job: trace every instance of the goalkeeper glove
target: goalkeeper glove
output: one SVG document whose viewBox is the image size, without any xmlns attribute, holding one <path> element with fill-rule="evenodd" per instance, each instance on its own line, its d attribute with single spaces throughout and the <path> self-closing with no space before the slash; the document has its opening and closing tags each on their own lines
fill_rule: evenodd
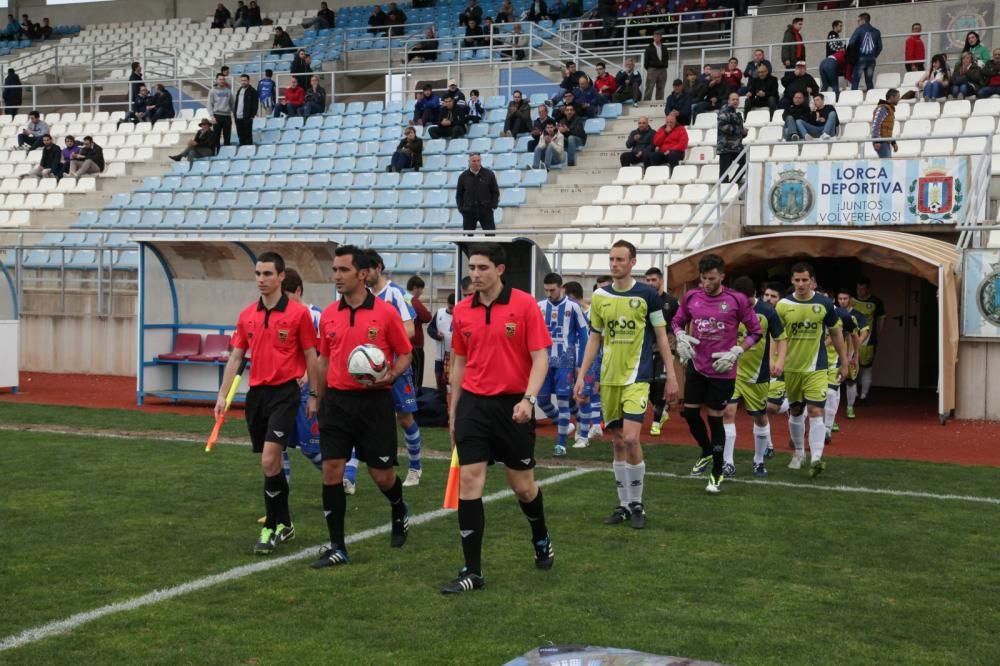
<svg viewBox="0 0 1000 666">
<path fill-rule="evenodd" d="M 695 353 L 694 346 L 700 344 L 699 340 L 681 331 L 675 335 L 676 343 L 676 349 L 681 363 L 686 363 L 694 357 Z"/>
<path fill-rule="evenodd" d="M 738 345 L 733 347 L 727 352 L 718 352 L 711 354 L 714 360 L 713 364 L 713 368 L 716 372 L 723 373 L 727 373 L 733 368 L 744 351 L 743 347 Z"/>
</svg>

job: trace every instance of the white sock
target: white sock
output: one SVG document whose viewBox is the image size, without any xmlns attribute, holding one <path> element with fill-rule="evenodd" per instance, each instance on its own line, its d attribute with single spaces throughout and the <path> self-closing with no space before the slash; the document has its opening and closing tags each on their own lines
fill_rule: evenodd
<svg viewBox="0 0 1000 666">
<path fill-rule="evenodd" d="M 859 372 L 860 392 L 860 396 L 862 399 L 866 399 L 870 390 L 872 383 L 872 367 L 866 367 L 864 368 L 860 368 Z"/>
<path fill-rule="evenodd" d="M 763 463 L 764 459 L 764 453 L 770 442 L 770 426 L 768 422 L 767 426 L 760 426 L 755 423 L 753 428 L 754 440 L 754 463 Z"/>
<path fill-rule="evenodd" d="M 724 424 L 725 437 L 724 450 L 724 462 L 727 464 L 734 464 L 734 452 L 736 437 L 736 426 L 734 422 L 730 424 Z"/>
<path fill-rule="evenodd" d="M 615 460 L 613 463 L 613 469 L 620 506 L 627 508 L 629 501 L 630 494 L 629 487 L 629 480 L 627 470 L 628 465 L 626 461 L 621 461 Z"/>
<path fill-rule="evenodd" d="M 805 412 L 796 416 L 789 413 L 789 429 L 791 440 L 792 440 L 796 455 L 804 455 L 805 419 Z"/>
<path fill-rule="evenodd" d="M 829 430 L 836 418 L 836 415 L 839 408 L 840 398 L 840 392 L 839 388 L 828 388 L 826 398 L 824 418 L 825 428 Z"/>
<path fill-rule="evenodd" d="M 627 495 L 629 503 L 641 503 L 642 501 L 644 476 L 646 468 L 645 463 L 642 462 L 638 464 L 626 464 L 626 477 L 628 480 Z"/>
<path fill-rule="evenodd" d="M 789 411 L 790 405 L 787 398 L 783 400 L 778 412 L 779 414 L 783 414 Z"/>
<path fill-rule="evenodd" d="M 809 417 L 809 444 L 811 457 L 811 461 L 815 462 L 821 459 L 824 447 L 825 439 L 825 429 L 823 417 Z"/>
<path fill-rule="evenodd" d="M 853 409 L 858 395 L 858 391 L 856 382 L 851 382 L 846 385 L 846 390 L 847 408 Z"/>
</svg>

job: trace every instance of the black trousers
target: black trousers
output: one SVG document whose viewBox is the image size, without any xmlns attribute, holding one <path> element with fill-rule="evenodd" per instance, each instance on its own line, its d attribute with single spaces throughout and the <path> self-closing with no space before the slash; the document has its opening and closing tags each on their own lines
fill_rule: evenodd
<svg viewBox="0 0 1000 666">
<path fill-rule="evenodd" d="M 415 388 L 419 390 L 422 386 L 424 373 L 425 356 L 423 348 L 418 348 L 414 347 L 412 350 L 412 359 L 411 366 L 413 370 L 413 380 Z M 415 322 L 415 325 L 421 326 L 423 325 Z"/>
<path fill-rule="evenodd" d="M 243 119 L 235 119 L 235 122 L 238 139 L 241 146 L 246 145 L 253 145 L 253 139 L 252 130 L 253 118 L 245 118 Z"/>
<path fill-rule="evenodd" d="M 213 129 L 216 149 L 222 145 L 230 145 L 232 132 L 232 114 L 214 114 L 216 124 Z"/>
<path fill-rule="evenodd" d="M 725 174 L 732 164 L 737 161 L 738 153 L 721 153 L 718 155 L 719 159 L 719 170 L 721 178 L 723 182 L 732 182 L 732 177 Z M 740 159 L 735 169 L 737 171 L 743 166 L 744 160 Z"/>
<path fill-rule="evenodd" d="M 494 219 L 494 212 L 492 208 L 485 206 L 475 208 L 469 211 L 462 211 L 463 227 L 463 231 L 475 231 L 478 223 L 484 231 L 492 231 L 496 229 Z"/>
</svg>

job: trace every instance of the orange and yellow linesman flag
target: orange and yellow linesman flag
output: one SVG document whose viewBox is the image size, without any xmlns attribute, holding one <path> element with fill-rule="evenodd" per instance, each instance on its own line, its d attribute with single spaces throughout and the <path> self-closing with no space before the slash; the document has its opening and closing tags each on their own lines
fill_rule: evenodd
<svg viewBox="0 0 1000 666">
<path fill-rule="evenodd" d="M 248 359 L 244 357 L 240 365 L 237 373 L 227 394 L 226 399 L 224 412 L 217 418 L 213 429 L 206 443 L 205 452 L 210 452 L 213 448 L 217 440 L 226 415 L 233 401 L 241 383 L 242 376 L 247 366 Z"/>
<path fill-rule="evenodd" d="M 451 461 L 447 482 L 443 505 L 443 509 L 454 510 L 458 510 L 460 477 L 460 469 L 457 451 L 457 447 L 453 445 Z"/>
</svg>

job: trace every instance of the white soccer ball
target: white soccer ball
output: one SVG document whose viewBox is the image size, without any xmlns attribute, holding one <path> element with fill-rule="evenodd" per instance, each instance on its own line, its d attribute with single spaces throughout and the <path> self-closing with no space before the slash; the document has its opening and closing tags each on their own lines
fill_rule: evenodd
<svg viewBox="0 0 1000 666">
<path fill-rule="evenodd" d="M 385 355 L 381 349 L 374 345 L 365 344 L 357 346 L 349 355 L 347 361 L 347 368 L 350 375 L 360 384 L 368 386 L 381 380 L 389 373 L 389 367 Z"/>
</svg>

